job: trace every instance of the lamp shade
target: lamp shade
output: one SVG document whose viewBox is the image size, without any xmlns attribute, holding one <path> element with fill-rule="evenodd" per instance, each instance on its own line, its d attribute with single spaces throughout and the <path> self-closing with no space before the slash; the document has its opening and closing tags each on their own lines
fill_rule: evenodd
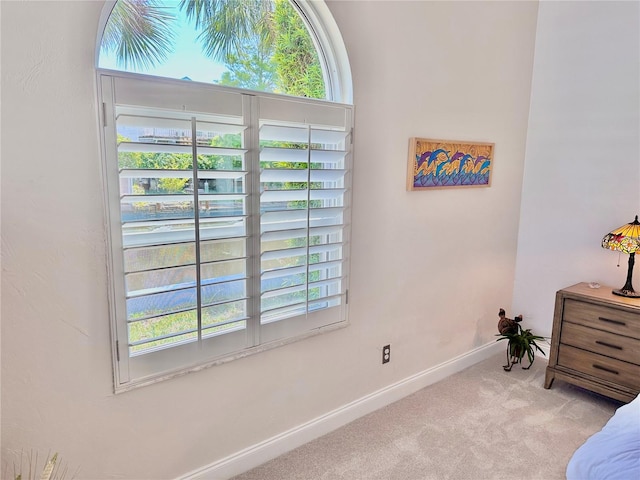
<svg viewBox="0 0 640 480">
<path fill-rule="evenodd" d="M 638 220 L 638 216 L 636 215 L 634 222 L 626 224 L 611 232 L 605 235 L 602 241 L 602 247 L 608 249 L 622 252 L 628 254 L 634 253 L 640 249 L 640 223 Z"/>
<path fill-rule="evenodd" d="M 618 251 L 624 253 L 629 254 L 627 277 L 625 285 L 620 289 L 613 290 L 612 293 L 622 296 L 636 298 L 640 298 L 640 292 L 635 291 L 632 284 L 632 276 L 635 259 L 635 253 L 640 250 L 640 223 L 636 214 L 634 221 L 619 228 L 605 235 L 602 241 L 602 247 L 608 249 Z"/>
</svg>

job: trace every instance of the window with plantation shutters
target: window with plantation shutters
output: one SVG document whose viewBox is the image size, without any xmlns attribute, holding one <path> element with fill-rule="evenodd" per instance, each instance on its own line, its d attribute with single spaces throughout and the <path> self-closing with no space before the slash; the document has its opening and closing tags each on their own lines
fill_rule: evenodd
<svg viewBox="0 0 640 480">
<path fill-rule="evenodd" d="M 180 373 L 259 351 L 346 322 L 347 304 L 352 107 L 330 102 L 242 92 L 204 84 L 140 77 L 103 71 L 99 75 L 103 111 L 104 167 L 111 249 L 112 294 L 111 298 L 116 392 Z"/>
</svg>

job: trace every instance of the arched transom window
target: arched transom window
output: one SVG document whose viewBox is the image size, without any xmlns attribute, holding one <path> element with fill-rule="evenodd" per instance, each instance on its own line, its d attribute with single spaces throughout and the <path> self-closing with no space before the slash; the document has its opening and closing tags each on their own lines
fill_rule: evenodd
<svg viewBox="0 0 640 480">
<path fill-rule="evenodd" d="M 216 84 L 226 86 L 312 98 L 343 100 L 335 97 L 332 74 L 336 61 L 327 57 L 333 49 L 322 45 L 323 27 L 318 24 L 315 29 L 308 23 L 313 16 L 303 10 L 304 4 L 293 3 L 288 0 L 116 0 L 109 15 L 100 44 L 98 64 L 101 68 Z"/>
</svg>

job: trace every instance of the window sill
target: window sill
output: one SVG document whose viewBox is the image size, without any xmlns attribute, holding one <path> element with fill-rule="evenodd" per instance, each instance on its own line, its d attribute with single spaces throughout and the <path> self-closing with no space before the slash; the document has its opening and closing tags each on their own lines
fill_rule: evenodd
<svg viewBox="0 0 640 480">
<path fill-rule="evenodd" d="M 140 379 L 129 383 L 114 387 L 114 394 L 121 394 L 143 387 L 155 384 L 191 373 L 207 369 L 216 366 L 222 365 L 230 362 L 277 348 L 312 337 L 317 335 L 339 330 L 348 326 L 348 319 L 344 321 L 318 328 L 299 335 L 249 348 L 196 365 L 191 366 L 153 377 Z"/>
</svg>

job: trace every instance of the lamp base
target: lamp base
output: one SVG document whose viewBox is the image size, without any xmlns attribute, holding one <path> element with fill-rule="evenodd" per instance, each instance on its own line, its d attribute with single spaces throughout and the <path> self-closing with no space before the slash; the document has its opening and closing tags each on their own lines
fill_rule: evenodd
<svg viewBox="0 0 640 480">
<path fill-rule="evenodd" d="M 625 288 L 621 289 L 618 289 L 612 290 L 612 293 L 616 295 L 633 298 L 640 298 L 640 292 L 637 292 L 633 290 L 623 289 Z"/>
</svg>

